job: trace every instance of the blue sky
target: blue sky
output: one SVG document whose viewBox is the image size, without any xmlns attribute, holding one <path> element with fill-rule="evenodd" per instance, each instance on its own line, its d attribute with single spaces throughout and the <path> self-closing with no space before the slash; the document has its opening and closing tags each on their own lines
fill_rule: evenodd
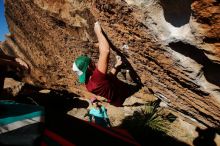
<svg viewBox="0 0 220 146">
<path fill-rule="evenodd" d="M 0 0 L 0 41 L 3 41 L 5 39 L 4 35 L 9 32 L 8 29 L 8 27 L 5 19 L 4 12 L 4 0 Z"/>
</svg>

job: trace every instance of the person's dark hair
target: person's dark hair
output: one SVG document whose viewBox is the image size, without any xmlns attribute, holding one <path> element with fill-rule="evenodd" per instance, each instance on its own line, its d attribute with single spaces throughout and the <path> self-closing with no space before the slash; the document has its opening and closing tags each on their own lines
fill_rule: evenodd
<svg viewBox="0 0 220 146">
<path fill-rule="evenodd" d="M 96 105 L 99 109 L 101 113 L 101 106 L 102 105 L 98 104 L 102 102 L 97 99 L 96 99 L 92 102 L 92 104 L 96 104 Z"/>
</svg>

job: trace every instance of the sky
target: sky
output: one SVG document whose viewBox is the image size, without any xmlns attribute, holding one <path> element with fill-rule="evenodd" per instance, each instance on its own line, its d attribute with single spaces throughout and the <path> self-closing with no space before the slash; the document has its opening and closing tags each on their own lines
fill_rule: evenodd
<svg viewBox="0 0 220 146">
<path fill-rule="evenodd" d="M 0 41 L 3 41 L 5 39 L 4 35 L 8 33 L 8 31 L 9 33 L 7 24 L 4 14 L 4 0 L 0 0 Z"/>
</svg>

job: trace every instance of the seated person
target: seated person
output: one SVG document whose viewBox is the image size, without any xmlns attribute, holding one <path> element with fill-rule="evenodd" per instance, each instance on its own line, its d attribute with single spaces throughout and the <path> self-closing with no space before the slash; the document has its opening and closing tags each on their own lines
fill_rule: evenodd
<svg viewBox="0 0 220 146">
<path fill-rule="evenodd" d="M 87 116 L 89 117 L 89 121 L 92 122 L 93 122 L 101 126 L 106 127 L 111 127 L 110 121 L 108 116 L 107 113 L 107 109 L 103 106 L 99 100 L 96 99 L 98 98 L 93 98 L 91 99 L 92 107 L 85 116 L 85 117 Z"/>
</svg>

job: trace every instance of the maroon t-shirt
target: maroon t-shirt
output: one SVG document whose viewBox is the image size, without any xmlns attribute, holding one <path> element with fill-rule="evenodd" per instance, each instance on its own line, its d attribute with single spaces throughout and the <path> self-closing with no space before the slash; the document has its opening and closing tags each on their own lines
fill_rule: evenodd
<svg viewBox="0 0 220 146">
<path fill-rule="evenodd" d="M 96 68 L 93 72 L 93 73 L 86 85 L 86 87 L 88 91 L 100 96 L 104 97 L 104 98 L 108 99 L 109 102 L 111 102 L 111 101 L 115 95 L 115 88 L 113 86 L 112 80 L 111 80 L 109 75 L 105 74 L 104 74 L 101 72 Z"/>
</svg>

